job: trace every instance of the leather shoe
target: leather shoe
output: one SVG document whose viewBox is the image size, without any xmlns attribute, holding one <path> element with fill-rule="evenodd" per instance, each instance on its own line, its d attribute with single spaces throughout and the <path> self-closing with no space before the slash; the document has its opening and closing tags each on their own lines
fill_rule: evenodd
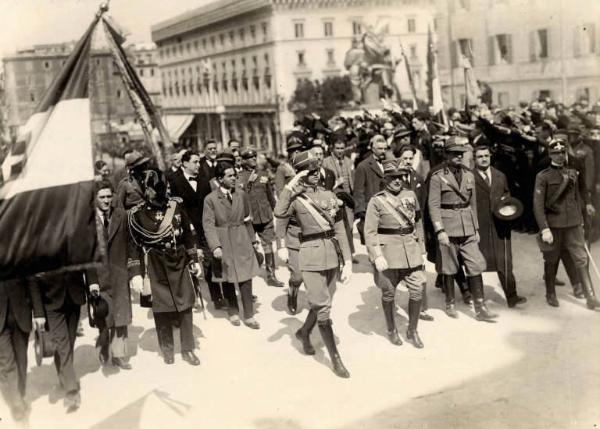
<svg viewBox="0 0 600 429">
<path fill-rule="evenodd" d="M 419 315 L 419 319 L 421 320 L 428 321 L 433 321 L 434 319 L 435 318 L 425 311 L 421 311 Z"/>
<path fill-rule="evenodd" d="M 230 323 L 235 326 L 240 326 L 241 323 L 240 322 L 239 316 L 237 314 L 233 314 L 231 315 L 230 315 L 228 319 L 229 319 Z"/>
<path fill-rule="evenodd" d="M 122 358 L 117 357 L 113 357 L 112 360 L 112 365 L 124 370 L 128 370 L 132 369 L 132 368 L 131 364 L 130 364 Z"/>
<path fill-rule="evenodd" d="M 258 329 L 260 328 L 260 324 L 253 318 L 243 319 L 243 323 L 250 328 L 254 329 Z"/>
<path fill-rule="evenodd" d="M 98 355 L 99 361 L 101 365 L 105 365 L 108 361 L 109 358 L 108 351 L 100 350 Z"/>
<path fill-rule="evenodd" d="M 473 303 L 472 294 L 468 291 L 466 291 L 463 295 L 463 300 L 464 304 L 469 305 L 470 305 Z"/>
<path fill-rule="evenodd" d="M 165 353 L 163 357 L 164 363 L 168 365 L 170 365 L 174 363 L 174 355 L 171 353 Z"/>
<path fill-rule="evenodd" d="M 508 303 L 507 302 L 509 308 L 513 308 L 517 305 L 519 304 L 523 304 L 527 302 L 527 299 L 524 297 L 519 296 L 515 296 L 515 297 L 509 300 Z"/>
<path fill-rule="evenodd" d="M 555 307 L 559 307 L 559 303 L 557 299 L 556 295 L 546 295 L 546 300 L 548 304 L 549 305 Z"/>
<path fill-rule="evenodd" d="M 182 359 L 190 364 L 190 365 L 195 366 L 200 365 L 200 361 L 193 351 L 183 351 L 182 354 Z"/>
<path fill-rule="evenodd" d="M 67 392 L 67 393 L 64 399 L 63 403 L 66 408 L 68 413 L 74 412 L 75 411 L 80 407 L 81 403 L 81 397 L 79 392 L 77 391 L 73 391 L 75 392 Z"/>
<path fill-rule="evenodd" d="M 458 314 L 455 308 L 455 305 L 453 304 L 446 304 L 446 313 L 449 317 L 454 318 L 458 318 Z"/>
</svg>

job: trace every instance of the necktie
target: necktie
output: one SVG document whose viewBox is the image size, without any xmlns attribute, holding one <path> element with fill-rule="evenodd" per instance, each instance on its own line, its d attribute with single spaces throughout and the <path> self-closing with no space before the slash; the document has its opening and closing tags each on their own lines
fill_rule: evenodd
<svg viewBox="0 0 600 429">
<path fill-rule="evenodd" d="M 232 197 L 231 193 L 228 192 L 226 195 L 229 202 L 232 203 Z"/>
<path fill-rule="evenodd" d="M 484 173 L 485 177 L 485 180 L 488 186 L 491 187 L 491 179 L 488 172 L 486 172 Z"/>
<path fill-rule="evenodd" d="M 198 179 L 197 177 L 196 177 L 189 177 L 189 181 L 196 181 L 197 183 Z"/>
<path fill-rule="evenodd" d="M 108 229 L 109 225 L 109 221 L 107 213 L 103 213 L 102 217 L 103 221 L 104 228 L 107 229 Z"/>
</svg>

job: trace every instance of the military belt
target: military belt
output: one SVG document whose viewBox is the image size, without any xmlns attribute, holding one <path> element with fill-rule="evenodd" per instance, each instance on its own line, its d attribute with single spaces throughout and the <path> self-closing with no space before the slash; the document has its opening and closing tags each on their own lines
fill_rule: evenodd
<svg viewBox="0 0 600 429">
<path fill-rule="evenodd" d="M 405 235 L 410 234 L 414 232 L 414 227 L 412 226 L 408 226 L 410 227 L 392 228 L 384 228 L 382 227 L 378 228 L 377 232 L 378 234 L 387 235 Z"/>
<path fill-rule="evenodd" d="M 465 203 L 445 204 L 441 204 L 441 208 L 444 209 L 461 209 L 468 208 L 470 205 L 470 203 L 466 202 Z"/>
<path fill-rule="evenodd" d="M 329 230 L 323 232 L 311 234 L 303 235 L 304 234 L 299 234 L 299 240 L 301 243 L 311 241 L 322 239 L 328 239 L 335 238 L 335 231 L 333 230 Z"/>
</svg>

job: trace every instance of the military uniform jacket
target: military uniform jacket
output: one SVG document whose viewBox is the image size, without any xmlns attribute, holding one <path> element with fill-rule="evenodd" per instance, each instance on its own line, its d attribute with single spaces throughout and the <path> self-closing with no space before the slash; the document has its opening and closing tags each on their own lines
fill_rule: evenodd
<svg viewBox="0 0 600 429">
<path fill-rule="evenodd" d="M 320 271 L 332 269 L 339 266 L 338 257 L 334 243 L 329 239 L 317 239 L 300 243 L 299 254 L 299 265 L 301 271 Z M 301 233 L 304 236 L 325 232 L 314 217 L 298 199 L 299 193 L 285 186 L 274 209 L 275 217 L 284 218 L 294 215 L 299 225 Z M 306 190 L 301 193 L 308 197 L 318 205 L 334 219 L 334 227 L 335 237 L 338 241 L 345 261 L 350 261 L 351 255 L 341 212 L 337 198 L 331 191 L 327 191 L 320 188 Z"/>
<path fill-rule="evenodd" d="M 153 312 L 180 312 L 192 307 L 195 301 L 195 295 L 192 281 L 188 269 L 188 262 L 197 262 L 197 254 L 195 244 L 195 238 L 192 232 L 187 214 L 181 207 L 181 198 L 172 198 L 177 204 L 171 224 L 170 232 L 160 239 L 153 240 L 143 233 L 140 228 L 153 233 L 157 232 L 164 218 L 167 208 L 156 208 L 147 203 L 141 204 L 128 213 L 130 236 L 133 242 L 128 248 L 130 252 L 128 267 L 132 274 L 147 274 L 151 285 Z M 142 259 L 148 262 L 142 266 Z"/>
<path fill-rule="evenodd" d="M 275 217 L 275 233 L 277 239 L 285 239 L 285 245 L 288 249 L 297 250 L 300 248 L 299 233 L 300 235 L 301 230 L 297 221 L 294 215 L 287 217 L 279 218 Z"/>
<path fill-rule="evenodd" d="M 449 237 L 464 237 L 473 235 L 479 230 L 476 207 L 476 201 L 475 180 L 472 172 L 463 168 L 461 184 L 458 184 L 454 175 L 445 164 L 444 166 L 431 175 L 429 187 L 428 206 L 430 218 L 435 232 L 444 229 Z M 443 208 L 450 205 L 467 205 L 463 208 Z"/>
<path fill-rule="evenodd" d="M 548 228 L 565 228 L 580 225 L 583 223 L 581 198 L 579 193 L 585 194 L 585 186 L 579 177 L 579 173 L 574 169 L 566 167 L 561 167 L 551 166 L 537 174 L 535 183 L 534 202 L 534 214 L 540 230 Z M 552 197 L 559 188 L 565 175 L 568 177 L 569 182 L 562 195 L 552 204 Z"/>
<path fill-rule="evenodd" d="M 423 241 L 423 233 L 420 221 L 417 221 L 417 214 L 420 209 L 416 195 L 412 190 L 404 189 L 396 196 L 384 190 L 372 197 L 368 204 L 365 220 L 365 242 L 370 260 L 374 261 L 378 256 L 383 256 L 386 260 L 390 269 L 409 269 L 423 266 L 423 259 L 422 255 L 425 251 Z M 414 228 L 411 233 L 401 235 L 383 234 L 378 233 L 379 228 L 391 229 L 410 228 Z M 408 221 L 402 215 L 394 216 L 382 201 L 383 198 L 396 210 L 401 211 L 407 215 Z"/>
<path fill-rule="evenodd" d="M 275 191 L 277 196 L 279 196 L 284 187 L 295 174 L 293 167 L 291 166 L 289 162 L 283 162 L 277 167 L 275 175 Z"/>
<path fill-rule="evenodd" d="M 250 212 L 252 219 L 252 223 L 256 225 L 269 223 L 273 218 L 273 209 L 275 206 L 275 200 L 272 180 L 267 172 L 263 170 L 254 170 L 252 171 L 244 169 L 239 174 L 239 186 L 247 195 L 250 208 Z"/>
</svg>

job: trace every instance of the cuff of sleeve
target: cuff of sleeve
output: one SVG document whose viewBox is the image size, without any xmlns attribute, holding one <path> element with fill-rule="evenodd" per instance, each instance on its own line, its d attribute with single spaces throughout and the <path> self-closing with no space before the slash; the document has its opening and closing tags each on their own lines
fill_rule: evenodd
<svg viewBox="0 0 600 429">
<path fill-rule="evenodd" d="M 550 228 L 548 227 L 546 227 L 542 229 L 541 232 L 542 234 L 546 232 L 550 232 Z"/>
</svg>

